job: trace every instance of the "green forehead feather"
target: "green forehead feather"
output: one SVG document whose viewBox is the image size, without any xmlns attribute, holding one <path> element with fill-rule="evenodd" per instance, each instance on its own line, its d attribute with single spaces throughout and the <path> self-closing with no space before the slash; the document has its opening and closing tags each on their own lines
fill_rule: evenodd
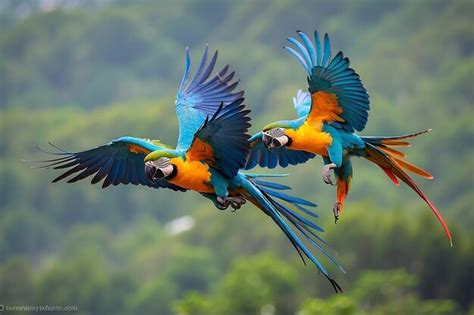
<svg viewBox="0 0 474 315">
<path fill-rule="evenodd" d="M 151 143 L 155 145 L 163 147 L 168 149 L 172 149 L 172 147 L 163 143 L 159 140 L 151 140 Z"/>
<path fill-rule="evenodd" d="M 176 157 L 177 155 L 171 151 L 159 150 L 157 150 L 150 153 L 146 156 L 144 160 L 145 162 L 149 161 L 153 161 L 163 157 L 172 158 Z"/>
<path fill-rule="evenodd" d="M 267 125 L 263 128 L 263 131 L 269 131 L 267 130 L 273 129 L 278 127 L 282 127 L 282 125 L 278 122 L 275 122 L 271 123 Z"/>
</svg>

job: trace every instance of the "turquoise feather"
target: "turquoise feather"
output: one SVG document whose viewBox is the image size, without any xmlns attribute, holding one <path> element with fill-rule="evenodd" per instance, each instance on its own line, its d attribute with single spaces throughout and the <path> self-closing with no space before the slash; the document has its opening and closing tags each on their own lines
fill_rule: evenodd
<svg viewBox="0 0 474 315">
<path fill-rule="evenodd" d="M 199 66 L 191 80 L 190 75 L 191 60 L 188 47 L 186 50 L 186 58 L 185 69 L 177 95 L 175 103 L 176 107 L 176 112 L 179 124 L 179 134 L 176 149 L 186 151 L 190 146 L 194 138 L 194 135 L 204 122 L 209 115 L 213 115 L 222 103 L 226 106 L 231 103 L 239 99 L 244 95 L 243 91 L 233 93 L 233 90 L 238 86 L 238 81 L 232 81 L 235 72 L 228 73 L 229 66 L 225 66 L 224 68 L 211 78 L 210 76 L 215 66 L 218 54 L 216 51 L 207 65 L 208 53 L 207 44 Z"/>
</svg>

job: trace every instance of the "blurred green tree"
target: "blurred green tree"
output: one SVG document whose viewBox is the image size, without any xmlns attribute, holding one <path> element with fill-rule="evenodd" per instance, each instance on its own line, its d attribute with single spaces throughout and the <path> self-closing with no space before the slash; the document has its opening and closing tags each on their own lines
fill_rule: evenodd
<svg viewBox="0 0 474 315">
<path fill-rule="evenodd" d="M 213 302 L 213 306 L 217 314 L 256 314 L 260 312 L 263 306 L 269 304 L 274 306 L 276 310 L 276 314 L 288 314 L 291 310 L 295 309 L 297 289 L 297 273 L 291 266 L 281 261 L 274 255 L 268 253 L 251 257 L 239 259 L 233 263 L 230 269 L 223 279 L 221 283 L 216 289 L 217 295 Z"/>
</svg>

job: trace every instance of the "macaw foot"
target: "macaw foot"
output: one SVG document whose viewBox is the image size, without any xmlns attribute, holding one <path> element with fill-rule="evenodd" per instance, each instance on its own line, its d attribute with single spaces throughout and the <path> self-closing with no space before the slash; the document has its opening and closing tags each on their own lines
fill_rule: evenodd
<svg viewBox="0 0 474 315">
<path fill-rule="evenodd" d="M 230 203 L 222 204 L 218 202 L 218 203 L 215 204 L 216 207 L 220 210 L 225 210 L 229 207 Z"/>
<path fill-rule="evenodd" d="M 224 197 L 217 196 L 217 200 L 220 205 L 222 206 L 221 210 L 227 209 L 229 205 L 233 208 L 232 212 L 233 212 L 240 209 L 242 205 L 246 203 L 246 199 L 242 197 L 228 197 L 222 198 Z"/>
<path fill-rule="evenodd" d="M 324 165 L 322 169 L 322 178 L 323 180 L 326 184 L 335 185 L 335 182 L 333 182 L 330 172 L 333 168 L 337 167 L 336 164 L 332 163 L 330 164 Z"/>
<path fill-rule="evenodd" d="M 333 212 L 335 220 L 335 222 L 336 224 L 339 219 L 340 210 L 342 205 L 341 202 L 337 201 L 336 201 L 335 205 L 334 203 Z"/>
</svg>

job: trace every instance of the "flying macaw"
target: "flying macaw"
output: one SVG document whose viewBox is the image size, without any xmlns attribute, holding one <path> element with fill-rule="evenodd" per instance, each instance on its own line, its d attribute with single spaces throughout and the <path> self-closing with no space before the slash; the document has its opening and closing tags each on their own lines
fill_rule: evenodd
<svg viewBox="0 0 474 315">
<path fill-rule="evenodd" d="M 156 140 L 141 139 L 133 137 L 122 137 L 105 144 L 89 150 L 73 153 L 63 151 L 52 153 L 60 156 L 47 162 L 43 167 L 68 170 L 53 180 L 53 183 L 73 175 L 67 182 L 74 182 L 93 175 L 91 183 L 94 184 L 104 179 L 102 187 L 121 184 L 145 185 L 154 188 L 168 188 L 178 191 L 194 190 L 211 200 L 220 209 L 226 209 L 229 205 L 236 210 L 248 200 L 270 217 L 288 238 L 303 260 L 305 256 L 312 261 L 320 272 L 329 280 L 336 292 L 342 291 L 341 287 L 300 238 L 302 236 L 331 260 L 344 272 L 344 270 L 326 249 L 329 245 L 316 233 L 323 229 L 297 211 L 316 217 L 315 213 L 305 208 L 316 206 L 312 202 L 283 193 L 291 187 L 265 180 L 260 177 L 277 177 L 286 175 L 273 175 L 245 174 L 238 171 L 245 166 L 250 147 L 248 131 L 250 118 L 243 104 L 243 92 L 232 93 L 239 81 L 232 82 L 234 71 L 227 75 L 228 65 L 210 79 L 217 57 L 217 50 L 207 66 L 208 53 L 207 46 L 195 75 L 190 79 L 190 56 L 187 48 L 185 69 L 175 102 L 179 125 L 178 143 L 175 149 Z"/>
<path fill-rule="evenodd" d="M 263 167 L 287 166 L 286 161 L 282 160 L 280 151 L 290 151 L 310 154 L 312 155 L 301 155 L 299 162 L 304 162 L 317 154 L 323 157 L 322 179 L 326 184 L 337 185 L 337 197 L 333 210 L 336 222 L 344 207 L 344 202 L 350 187 L 352 176 L 351 156 L 362 157 L 378 165 L 395 184 L 399 186 L 399 179 L 403 181 L 419 195 L 430 207 L 440 222 L 452 246 L 452 239 L 450 231 L 442 217 L 435 207 L 405 170 L 429 179 L 433 178 L 430 173 L 404 160 L 406 155 L 393 147 L 406 147 L 411 144 L 406 140 L 431 131 L 431 129 L 416 133 L 399 136 L 384 137 L 380 136 L 363 137 L 356 134 L 355 131 L 362 131 L 367 123 L 369 107 L 369 96 L 358 75 L 350 66 L 349 59 L 339 51 L 332 59 L 330 41 L 328 35 L 324 35 L 324 48 L 321 44 L 318 33 L 314 32 L 315 45 L 305 33 L 297 31 L 301 42 L 291 37 L 287 39 L 295 48 L 285 47 L 303 66 L 306 71 L 309 93 L 299 90 L 293 101 L 298 117 L 297 119 L 276 121 L 267 125 L 250 139 L 252 148 L 246 167 L 249 170 L 258 164 Z M 331 179 L 330 170 L 334 171 L 336 183 Z"/>
</svg>

